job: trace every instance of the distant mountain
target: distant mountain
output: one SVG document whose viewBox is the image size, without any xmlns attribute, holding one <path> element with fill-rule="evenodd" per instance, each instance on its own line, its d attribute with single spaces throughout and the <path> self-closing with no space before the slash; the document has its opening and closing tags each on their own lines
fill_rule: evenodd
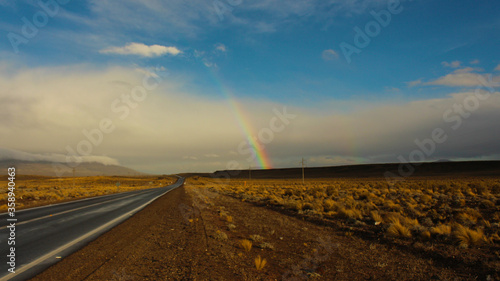
<svg viewBox="0 0 500 281">
<path fill-rule="evenodd" d="M 58 176 L 67 177 L 73 176 L 73 168 L 61 163 L 43 162 L 42 161 L 38 162 L 15 160 L 0 160 L 0 171 L 7 171 L 7 168 L 15 166 L 17 175 L 31 175 L 50 176 L 54 177 Z M 126 167 L 114 165 L 105 165 L 101 163 L 93 162 L 81 163 L 74 167 L 75 176 L 134 176 L 147 175 L 145 174 Z"/>
</svg>

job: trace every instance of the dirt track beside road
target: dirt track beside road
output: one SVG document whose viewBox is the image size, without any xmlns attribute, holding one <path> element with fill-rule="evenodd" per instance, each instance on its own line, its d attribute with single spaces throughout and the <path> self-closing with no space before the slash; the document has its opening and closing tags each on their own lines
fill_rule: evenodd
<svg viewBox="0 0 500 281">
<path fill-rule="evenodd" d="M 59 262 L 31 280 L 225 280 L 455 280 L 486 279 L 468 270 L 458 270 L 445 263 L 407 251 L 398 247 L 364 239 L 343 230 L 323 226 L 229 197 L 217 194 L 186 184 L 186 186 L 172 191 L 80 250 Z M 253 242 L 252 249 L 247 252 L 240 245 L 240 239 L 250 239 L 250 235 L 258 235 Z M 254 259 L 259 256 L 268 260 L 263 270 L 256 270 Z"/>
</svg>

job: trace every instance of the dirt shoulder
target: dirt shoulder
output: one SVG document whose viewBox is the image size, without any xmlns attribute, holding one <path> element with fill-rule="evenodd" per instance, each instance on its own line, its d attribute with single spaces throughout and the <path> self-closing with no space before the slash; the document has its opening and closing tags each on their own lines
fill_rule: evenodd
<svg viewBox="0 0 500 281">
<path fill-rule="evenodd" d="M 187 185 L 170 192 L 123 223 L 103 235 L 79 251 L 64 259 L 31 280 L 308 280 L 473 280 L 487 280 L 487 273 L 474 271 L 474 265 L 453 265 L 453 261 L 445 262 L 433 257 L 424 256 L 397 246 L 359 237 L 344 229 L 316 224 L 263 207 Z M 242 239 L 252 240 L 252 248 L 248 252 L 239 244 Z M 260 256 L 268 262 L 261 270 L 257 270 L 255 259 Z M 498 278 L 498 272 L 490 276 L 491 280 Z"/>
</svg>

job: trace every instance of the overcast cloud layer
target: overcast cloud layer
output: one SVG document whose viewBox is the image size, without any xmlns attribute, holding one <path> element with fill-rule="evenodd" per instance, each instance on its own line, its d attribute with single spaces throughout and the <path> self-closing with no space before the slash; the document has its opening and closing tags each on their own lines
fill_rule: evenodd
<svg viewBox="0 0 500 281">
<path fill-rule="evenodd" d="M 143 85 L 144 77 L 152 78 L 147 70 L 119 67 L 97 70 L 84 66 L 73 66 L 19 70 L 12 74 L 4 64 L 1 76 L 0 104 L 10 104 L 0 114 L 0 131 L 17 138 L 3 138 L 0 158 L 15 158 L 25 160 L 66 161 L 62 156 L 68 155 L 67 145 L 75 151 L 82 140 L 88 140 L 83 131 L 91 132 L 98 128 L 103 119 L 109 118 L 116 128 L 110 133 L 103 133 L 102 143 L 93 145 L 90 160 L 111 164 L 120 163 L 139 170 L 153 172 L 209 171 L 226 168 L 228 161 L 238 161 L 243 169 L 255 163 L 248 160 L 250 153 L 238 151 L 238 146 L 246 139 L 227 101 L 210 99 L 181 91 L 182 83 L 169 80 L 168 76 L 157 78 L 162 80 L 158 87 L 148 92 L 143 101 L 132 101 L 131 106 L 122 100 L 123 95 L 132 97 L 134 87 Z M 334 165 L 361 162 L 397 162 L 399 154 L 407 159 L 412 151 L 419 149 L 413 141 L 430 138 L 434 128 L 442 128 L 448 137 L 445 143 L 436 144 L 436 152 L 423 160 L 435 160 L 444 158 L 463 159 L 491 159 L 500 156 L 500 93 L 482 86 L 480 91 L 471 90 L 452 94 L 445 98 L 403 103 L 370 105 L 343 113 L 336 113 L 329 110 L 316 110 L 257 100 L 238 100 L 254 129 L 253 133 L 269 152 L 275 166 L 296 166 L 301 156 L 308 155 L 309 165 Z M 265 134 L 259 139 L 258 132 L 271 128 L 270 122 L 276 114 L 273 109 L 295 115 L 283 129 L 273 131 L 273 138 Z M 466 104 L 462 111 L 463 117 L 453 107 Z M 336 100 L 329 100 L 333 107 Z M 475 93 L 480 95 L 484 100 L 477 98 Z M 447 120 L 442 119 L 447 111 Z"/>
</svg>

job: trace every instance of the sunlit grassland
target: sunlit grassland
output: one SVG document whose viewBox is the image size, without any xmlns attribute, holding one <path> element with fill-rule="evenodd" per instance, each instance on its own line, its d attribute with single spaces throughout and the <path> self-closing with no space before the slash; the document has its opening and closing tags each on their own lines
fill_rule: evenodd
<svg viewBox="0 0 500 281">
<path fill-rule="evenodd" d="M 195 177 L 187 180 L 189 184 L 207 188 L 222 194 L 229 195 L 245 201 L 262 203 L 292 211 L 302 215 L 328 220 L 341 221 L 344 225 L 377 227 L 381 229 L 386 237 L 394 237 L 424 241 L 439 241 L 465 247 L 493 244 L 500 245 L 500 179 L 479 179 L 475 178 L 453 179 L 417 178 L 390 184 L 383 179 L 339 179 L 307 180 L 305 184 L 298 180 L 269 180 L 219 179 Z"/>
<path fill-rule="evenodd" d="M 92 177 L 59 178 L 28 176 L 22 176 L 15 179 L 16 187 L 15 192 L 16 202 L 16 209 L 49 204 L 61 201 L 90 197 L 120 192 L 153 188 L 170 185 L 178 179 L 172 176 L 167 176 L 123 177 L 108 177 L 104 176 Z M 0 211 L 5 211 L 7 208 L 7 191 L 8 181 L 6 177 L 0 178 L 0 185 L 4 187 L 5 192 L 0 194 Z"/>
</svg>

